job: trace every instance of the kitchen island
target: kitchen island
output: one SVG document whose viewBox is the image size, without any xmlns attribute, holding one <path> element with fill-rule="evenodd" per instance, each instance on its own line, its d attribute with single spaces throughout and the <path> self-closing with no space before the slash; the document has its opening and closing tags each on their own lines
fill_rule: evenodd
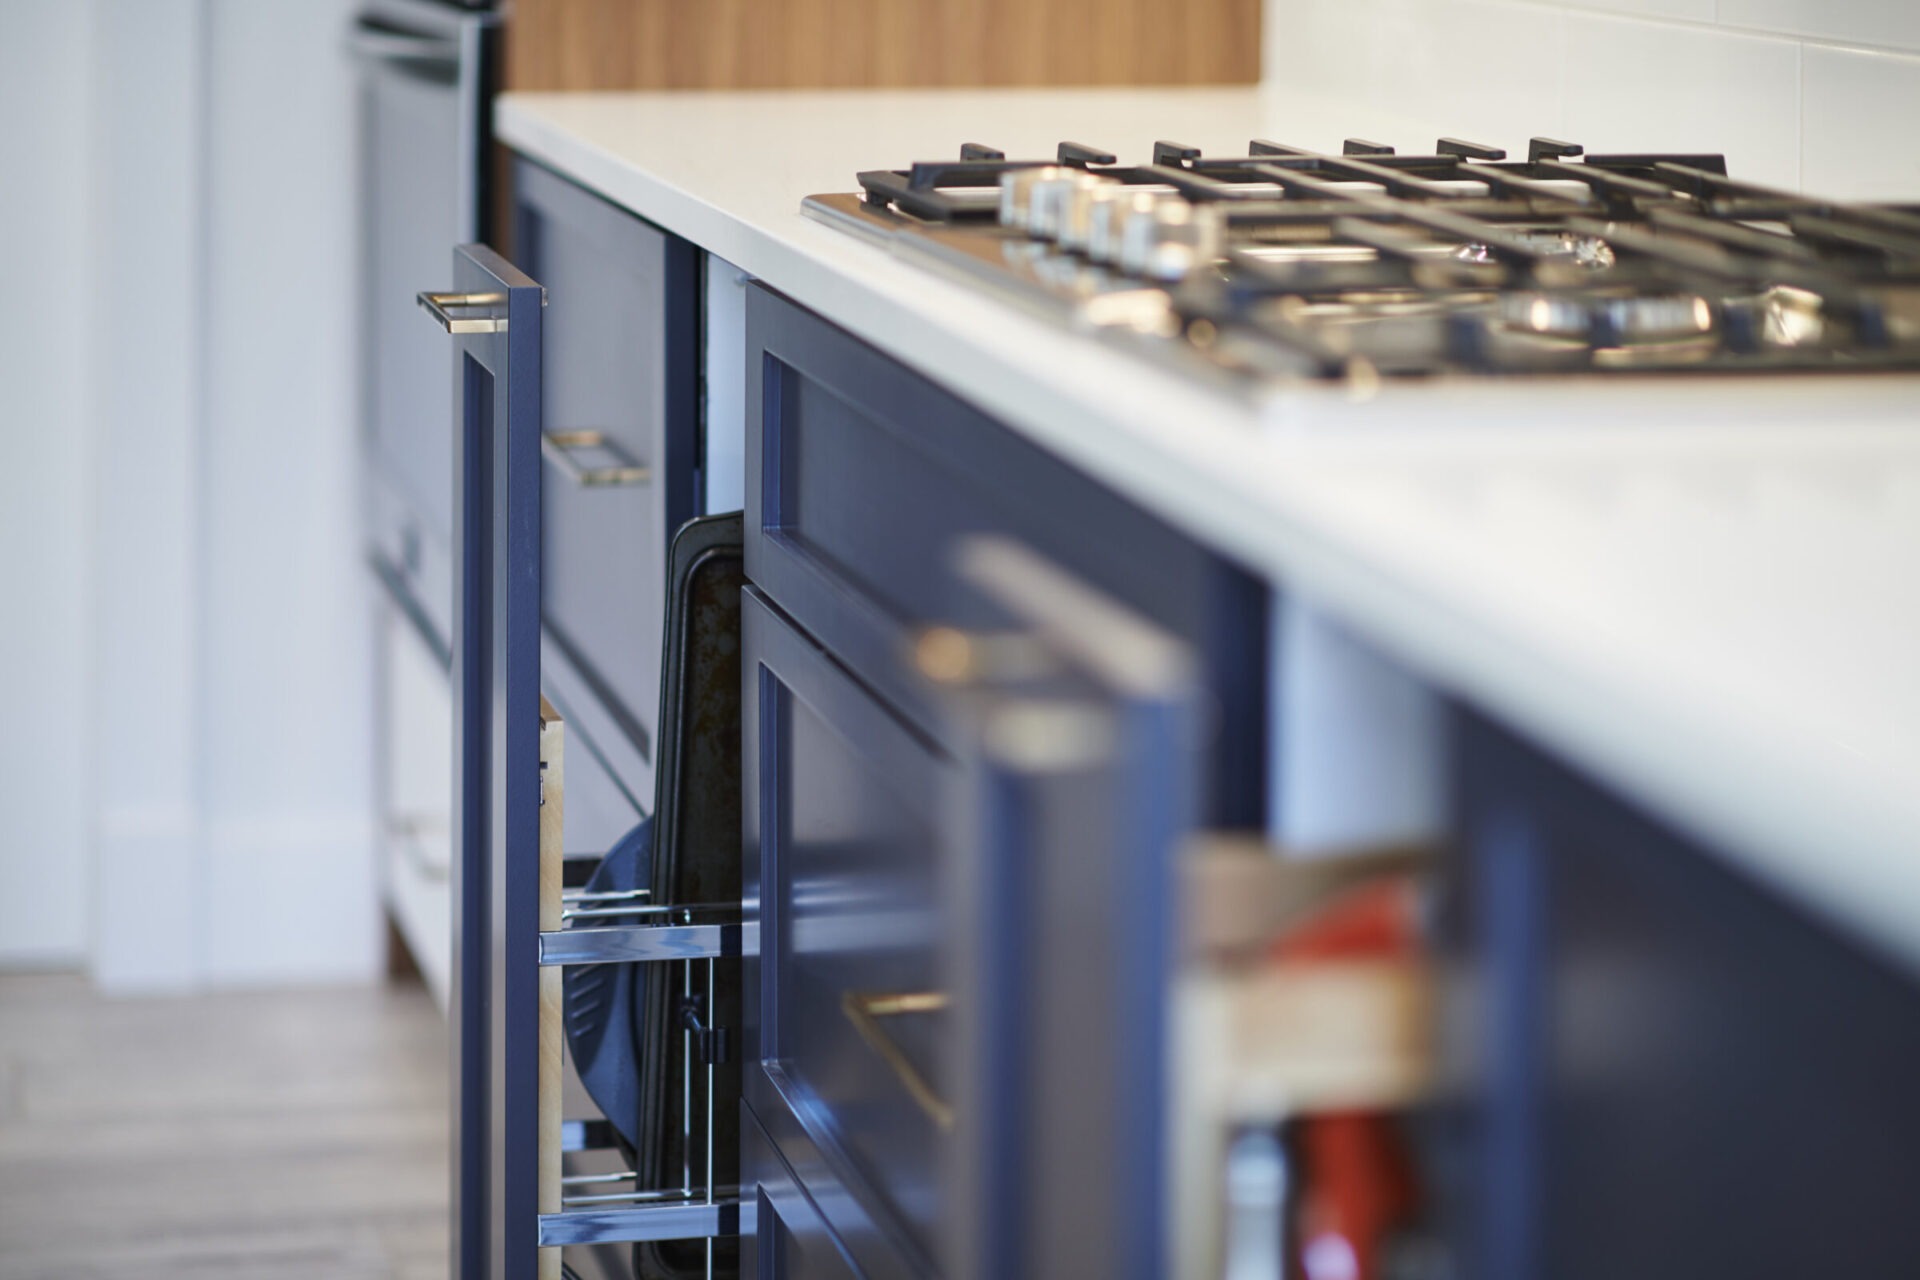
<svg viewBox="0 0 1920 1280">
<path fill-rule="evenodd" d="M 631 587 L 655 571 L 676 511 L 745 508 L 742 901 L 759 946 L 745 957 L 739 1229 L 790 1274 L 1062 1274 L 1064 1248 L 1093 1273 L 1147 1276 L 1194 1266 L 1167 1092 L 1183 1051 L 1170 1021 L 1179 950 L 1173 853 L 1196 828 L 1257 829 L 1284 854 L 1335 855 L 1417 843 L 1440 868 L 1434 936 L 1443 1157 L 1428 1230 L 1472 1276 L 1750 1274 L 1817 1266 L 1839 1240 L 1866 1274 L 1919 1247 L 1897 1206 L 1920 1111 L 1899 1079 L 1920 1060 L 1913 982 L 1920 955 L 1920 583 L 1907 564 L 1920 540 L 1920 377 L 1894 375 L 1425 377 L 1245 382 L 1195 375 L 803 215 L 803 197 L 853 190 L 857 170 L 958 155 L 968 143 L 1045 156 L 1063 139 L 1139 154 L 1165 138 L 1232 155 L 1260 136 L 1336 151 L 1343 123 L 1316 102 L 1249 90 L 507 96 L 497 132 L 519 155 L 517 264 L 546 287 L 547 445 L 637 422 L 623 475 L 660 472 L 626 501 L 639 534 L 559 544 L 590 504 L 548 454 L 541 680 L 591 742 L 622 736 L 594 707 L 622 684 L 614 670 L 652 642 L 582 582 Z M 651 765 L 644 731 L 602 763 L 637 794 Z M 1755 1152 L 1807 1153 L 1787 1177 Z M 652 669 L 625 676 L 637 716 Z"/>
</svg>

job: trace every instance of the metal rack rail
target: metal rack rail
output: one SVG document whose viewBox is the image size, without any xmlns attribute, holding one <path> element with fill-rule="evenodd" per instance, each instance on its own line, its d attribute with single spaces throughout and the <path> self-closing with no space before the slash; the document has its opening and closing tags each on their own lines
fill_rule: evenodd
<svg viewBox="0 0 1920 1280">
<path fill-rule="evenodd" d="M 637 1170 L 561 1176 L 560 1209 L 538 1215 L 538 1247 L 546 1249 L 575 1245 L 708 1238 L 711 1260 L 711 1240 L 753 1231 L 753 1205 L 741 1198 L 738 1186 L 718 1186 L 714 1176 L 713 1126 L 714 1072 L 722 1053 L 696 1051 L 701 1038 L 725 1037 L 726 1032 L 706 1025 L 698 1010 L 713 1008 L 716 963 L 756 953 L 758 925 L 740 923 L 737 903 L 587 909 L 615 916 L 657 915 L 665 918 L 655 923 L 575 927 L 540 932 L 539 963 L 543 968 L 597 964 L 681 963 L 685 966 L 681 986 L 685 1076 L 681 1093 L 682 1135 L 689 1158 L 682 1166 L 682 1186 L 568 1195 L 566 1188 L 639 1180 Z M 696 1107 L 692 1076 L 695 1057 L 705 1061 L 704 1108 Z M 696 1180 L 690 1160 L 696 1141 L 705 1144 L 704 1181 Z M 590 1122 L 564 1121 L 586 1149 Z M 603 1126 L 595 1135 L 599 1146 L 612 1146 L 612 1132 Z M 697 918 L 728 915 L 734 919 L 695 923 Z M 609 895 L 575 895 L 576 900 Z"/>
</svg>

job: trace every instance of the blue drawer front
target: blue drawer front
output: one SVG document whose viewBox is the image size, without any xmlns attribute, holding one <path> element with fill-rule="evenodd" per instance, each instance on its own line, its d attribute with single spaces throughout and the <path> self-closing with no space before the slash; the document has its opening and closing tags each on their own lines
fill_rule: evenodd
<svg viewBox="0 0 1920 1280">
<path fill-rule="evenodd" d="M 902 628 L 934 623 L 992 628 L 998 620 L 954 584 L 948 559 L 958 539 L 973 532 L 1005 535 L 1192 644 L 1201 656 L 1220 716 L 1207 767 L 1207 816 L 1216 826 L 1257 827 L 1263 824 L 1266 592 L 1260 583 L 924 378 L 768 290 L 756 286 L 748 296 L 748 577 L 892 704 L 929 726 L 939 718 L 924 690 L 904 674 L 892 646 Z"/>
<path fill-rule="evenodd" d="M 761 947 L 749 1058 L 772 1066 L 749 1071 L 748 1098 L 771 1126 L 783 1117 L 795 1143 L 816 1155 L 803 1179 L 856 1259 L 934 1255 L 943 1133 L 927 1102 L 948 1087 L 946 1020 L 941 1011 L 896 1012 L 899 998 L 944 990 L 943 953 L 947 929 L 937 892 L 942 834 L 935 816 L 948 761 L 750 589 L 743 612 L 743 678 L 748 684 L 751 828 L 758 825 L 758 849 L 749 849 L 749 899 L 759 903 Z M 866 1268 L 882 1275 L 893 1269 L 884 1261 Z"/>
<path fill-rule="evenodd" d="M 697 513 L 699 277 L 695 249 L 536 165 L 521 161 L 515 172 L 517 260 L 548 289 L 543 408 L 542 546 L 542 614 L 547 636 L 592 691 L 591 728 L 602 738 L 621 733 L 651 762 L 659 696 L 666 552 L 674 530 Z M 606 482 L 616 460 L 645 468 L 647 475 Z M 606 446 L 562 445 L 595 432 Z"/>
</svg>

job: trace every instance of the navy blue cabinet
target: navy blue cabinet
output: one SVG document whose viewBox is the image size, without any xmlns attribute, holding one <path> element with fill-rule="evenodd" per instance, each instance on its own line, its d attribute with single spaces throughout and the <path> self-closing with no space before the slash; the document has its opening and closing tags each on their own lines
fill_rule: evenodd
<svg viewBox="0 0 1920 1280">
<path fill-rule="evenodd" d="M 1006 1277 L 1093 1274 L 1146 1280 L 1163 1272 L 1165 1043 L 1173 852 L 1197 819 L 1199 696 L 1191 650 L 1011 541 L 971 537 L 956 544 L 957 578 L 1001 623 L 990 633 L 938 628 L 896 648 L 894 680 L 922 682 L 940 711 L 924 730 L 879 699 L 752 588 L 743 615 L 748 862 L 745 895 L 761 944 L 749 966 L 744 1185 L 771 1211 L 757 1226 L 761 1274 Z M 1017 661 L 949 664 L 954 652 L 1006 655 L 1013 646 Z"/>
<path fill-rule="evenodd" d="M 1910 1210 L 1920 1186 L 1920 985 L 1723 861 L 1496 726 L 1464 714 L 1459 724 L 1461 855 L 1449 911 L 1461 982 L 1449 1033 L 1456 1077 L 1471 1084 L 1464 1199 L 1455 1218 L 1467 1274 L 1493 1279 L 1833 1275 L 1910 1277 L 1920 1259 L 1920 1222 Z"/>
<path fill-rule="evenodd" d="M 543 746 L 543 505 L 542 392 L 547 291 L 489 248 L 469 245 L 454 251 L 454 291 L 421 295 L 420 301 L 454 340 L 454 417 L 450 452 L 461 498 L 455 509 L 453 707 L 455 819 L 451 879 L 453 957 L 450 1011 L 455 1048 L 453 1161 L 454 1273 L 464 1280 L 515 1280 L 536 1274 L 543 1247 L 688 1236 L 717 1230 L 719 1215 L 640 1224 L 566 1212 L 570 1202 L 542 1183 L 542 1164 L 562 1138 L 540 1126 L 561 1118 L 545 1111 L 559 1066 L 556 969 L 544 969 L 542 920 L 560 915 L 558 873 L 548 857 L 556 827 Z M 588 739 L 579 734 L 583 770 L 567 772 L 566 792 L 577 778 L 588 787 L 586 815 L 618 827 L 623 814 L 598 811 L 611 775 Z"/>
<path fill-rule="evenodd" d="M 462 497 L 454 512 L 456 629 L 453 656 L 456 793 L 452 892 L 454 919 L 452 1030 L 456 1047 L 454 1151 L 455 1272 L 466 1280 L 495 1280 L 532 1274 L 535 1258 L 537 1043 L 521 1031 L 538 1025 L 540 734 L 539 589 L 539 451 L 542 289 L 492 251 L 475 245 L 454 251 L 454 292 L 422 297 L 455 340 L 452 463 Z"/>
<path fill-rule="evenodd" d="M 548 287 L 546 371 L 543 411 L 542 616 L 550 694 L 574 727 L 608 757 L 637 804 L 651 804 L 667 548 L 675 530 L 698 513 L 700 274 L 696 249 L 539 166 L 522 160 L 515 168 L 515 262 Z"/>
<path fill-rule="evenodd" d="M 923 717 L 931 714 L 923 691 L 889 675 L 897 666 L 886 646 L 899 629 L 936 621 L 962 626 L 998 624 L 983 604 L 953 590 L 949 557 L 956 540 L 972 532 L 1010 536 L 1195 646 L 1217 728 L 1209 740 L 1204 815 L 1215 826 L 1257 829 L 1264 823 L 1267 593 L 1263 584 L 932 382 L 769 290 L 755 286 L 748 296 L 747 576 L 892 703 Z"/>
<path fill-rule="evenodd" d="M 1175 849 L 1197 827 L 1259 829 L 1265 822 L 1269 588 L 931 381 L 764 287 L 747 297 L 747 588 L 742 613 L 743 910 L 760 950 L 743 961 L 741 1198 L 755 1210 L 742 1265 L 758 1278 L 1155 1276 L 1167 1270 L 1166 1054 Z M 1456 711 L 1454 831 L 1439 909 L 1447 1095 L 1426 1122 L 1435 1226 L 1460 1275 L 1486 1279 L 1911 1274 L 1920 1249 L 1913 1153 L 1920 1150 L 1920 1004 L 1914 981 L 1715 856 L 1485 719 Z M 583 854 L 615 837 L 651 794 L 667 540 L 698 508 L 700 278 L 694 249 L 532 164 L 517 169 L 518 256 L 549 292 L 486 253 L 462 256 L 460 286 L 511 323 L 461 339 L 457 567 L 437 565 L 393 518 L 379 545 L 406 582 L 457 579 L 460 611 L 414 621 L 453 642 L 461 737 L 457 844 L 460 1247 L 469 1275 L 520 1274 L 533 1255 L 526 1169 L 528 1052 L 502 1031 L 530 1008 L 526 871 L 503 857 L 538 805 L 531 722 L 541 689 L 559 705 L 584 763 L 567 781 Z"/>
<path fill-rule="evenodd" d="M 1173 849 L 1201 820 L 1254 822 L 1260 814 L 1263 592 L 1256 583 L 946 392 L 778 296 L 756 288 L 748 302 L 748 601 L 742 622 L 746 908 L 759 925 L 760 956 L 749 962 L 744 1182 L 761 1197 L 755 1262 L 762 1276 L 1156 1276 L 1164 1269 L 1163 1055 Z"/>
<path fill-rule="evenodd" d="M 419 300 L 455 340 L 451 456 L 455 482 L 449 635 L 454 686 L 453 1027 L 456 1042 L 455 1271 L 470 1280 L 533 1275 L 542 1238 L 551 1246 L 700 1235 L 723 1227 L 718 1209 L 634 1222 L 536 1212 L 542 999 L 540 947 L 541 699 L 549 696 L 568 725 L 566 850 L 595 858 L 631 829 L 654 792 L 652 737 L 659 712 L 667 553 L 671 532 L 696 513 L 699 278 L 693 249 L 541 169 L 523 164 L 516 173 L 519 266 L 478 245 L 455 251 L 455 289 Z"/>
<path fill-rule="evenodd" d="M 936 1249 L 945 1095 L 951 1090 L 949 1018 L 944 1008 L 929 1008 L 930 996 L 943 991 L 947 917 L 940 904 L 943 776 L 953 763 L 936 744 L 879 700 L 751 589 L 742 616 L 748 828 L 758 836 L 746 859 L 746 897 L 757 904 L 762 954 L 748 973 L 750 1070 L 743 1087 L 751 1108 L 785 1140 L 779 1145 L 807 1169 L 810 1189 L 832 1231 L 868 1274 L 927 1272 Z M 918 1000 L 922 1008 L 896 1014 L 874 1009 Z"/>
</svg>

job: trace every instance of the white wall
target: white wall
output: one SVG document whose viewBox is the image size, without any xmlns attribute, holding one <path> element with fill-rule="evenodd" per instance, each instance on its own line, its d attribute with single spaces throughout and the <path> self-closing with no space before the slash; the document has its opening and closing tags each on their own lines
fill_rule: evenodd
<svg viewBox="0 0 1920 1280">
<path fill-rule="evenodd" d="M 201 740 L 207 827 L 205 971 L 209 980 L 245 982 L 373 977 L 383 953 L 371 821 L 371 623 L 358 510 L 354 305 L 358 293 L 355 80 L 342 43 L 352 5 L 346 0 L 262 4 L 257 0 L 212 0 L 209 7 L 206 229 L 208 244 L 203 532 L 204 616 L 200 643 L 204 688 Z"/>
<path fill-rule="evenodd" d="M 382 956 L 372 854 L 368 592 L 358 565 L 353 374 L 356 214 L 354 89 L 342 42 L 347 0 L 0 0 L 0 104 L 8 110 L 0 213 L 16 284 L 0 336 L 8 394 L 0 484 L 0 667 L 14 679 L 0 778 L 0 963 L 89 961 L 100 984 L 118 990 L 375 978 Z"/>
<path fill-rule="evenodd" d="M 1920 198 L 1920 0 L 1266 0 L 1265 80 L 1282 109 L 1291 93 L 1341 100 L 1350 114 L 1349 132 L 1411 150 L 1448 133 L 1522 152 L 1528 136 L 1545 135 L 1581 143 L 1591 150 L 1694 149 L 1726 152 L 1733 176 L 1855 200 Z M 1290 138 L 1301 145 L 1336 146 L 1340 138 Z"/>
<path fill-rule="evenodd" d="M 7 246 L 9 287 L 0 314 L 0 385 L 6 389 L 0 419 L 0 670 L 9 676 L 0 734 L 0 964 L 72 964 L 85 954 L 88 924 L 88 804 L 86 738 L 88 726 L 88 434 L 86 427 L 87 182 L 90 8 L 72 0 L 6 0 L 0 11 L 0 216 L 0 245 Z"/>
<path fill-rule="evenodd" d="M 200 219 L 204 166 L 204 20 L 198 0 L 96 0 L 91 234 L 96 455 L 94 541 L 96 872 L 94 972 L 115 989 L 186 987 L 198 979 L 202 914 L 198 663 L 201 421 L 204 377 L 204 239 Z"/>
</svg>

